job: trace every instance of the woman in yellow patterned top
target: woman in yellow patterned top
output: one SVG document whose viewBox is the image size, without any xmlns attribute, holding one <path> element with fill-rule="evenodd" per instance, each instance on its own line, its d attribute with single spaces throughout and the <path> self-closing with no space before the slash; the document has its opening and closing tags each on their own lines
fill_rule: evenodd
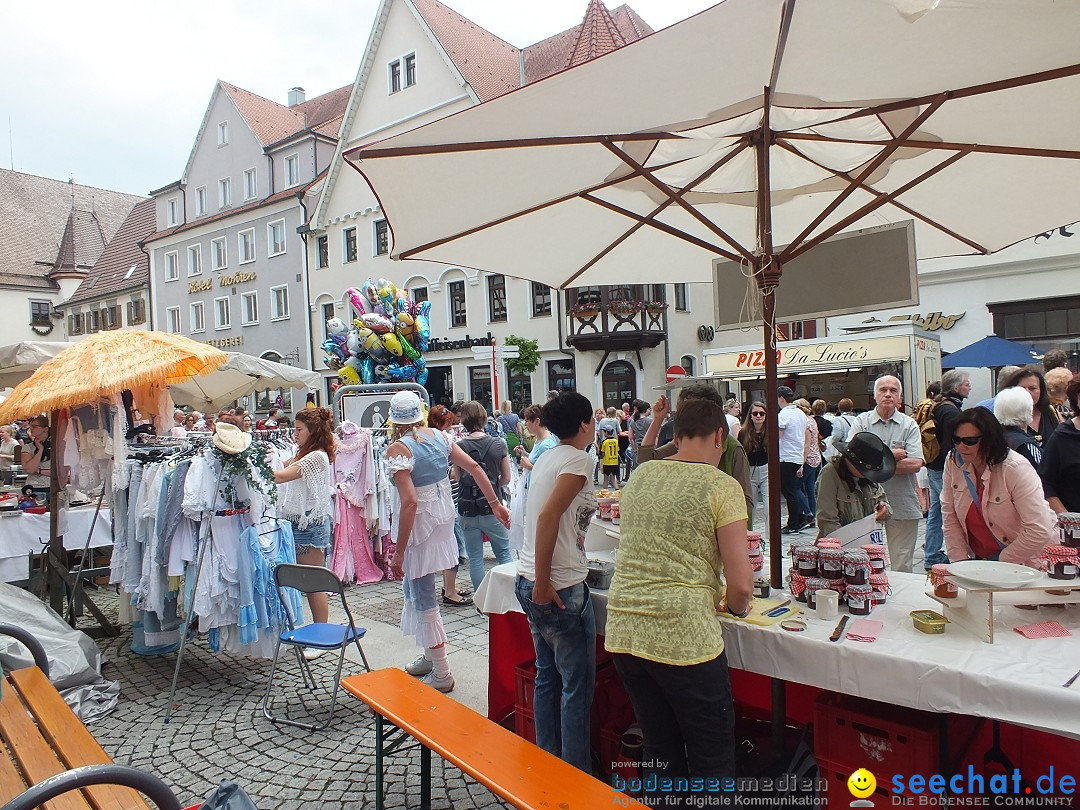
<svg viewBox="0 0 1080 810">
<path fill-rule="evenodd" d="M 717 468 L 728 427 L 723 409 L 711 400 L 681 401 L 674 424 L 679 451 L 668 459 L 654 461 L 640 466 L 622 493 L 621 541 L 609 597 L 605 644 L 631 699 L 643 734 L 646 771 L 657 773 L 658 793 L 671 795 L 677 789 L 664 778 L 702 777 L 706 791 L 717 792 L 721 779 L 735 776 L 734 710 L 718 610 L 744 617 L 750 608 L 753 576 L 746 545 L 746 507 L 740 484 Z M 727 582 L 725 594 L 718 577 L 722 571 Z M 675 804 L 689 796 L 671 796 Z"/>
</svg>

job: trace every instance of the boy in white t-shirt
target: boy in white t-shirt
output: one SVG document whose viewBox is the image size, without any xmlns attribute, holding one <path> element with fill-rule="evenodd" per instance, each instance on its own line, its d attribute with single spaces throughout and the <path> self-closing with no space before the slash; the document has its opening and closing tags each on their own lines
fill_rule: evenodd
<svg viewBox="0 0 1080 810">
<path fill-rule="evenodd" d="M 591 769 L 589 720 L 595 676 L 595 622 L 586 579 L 588 568 L 584 545 L 586 532 L 598 505 L 590 478 L 594 462 L 585 449 L 593 442 L 595 429 L 590 401 L 578 393 L 564 393 L 542 406 L 541 422 L 560 442 L 542 455 L 532 470 L 529 487 L 529 503 L 543 506 L 526 510 L 524 544 L 519 557 L 516 595 L 529 621 L 535 649 L 537 673 L 534 694 L 534 714 L 537 745 L 588 773 Z"/>
</svg>

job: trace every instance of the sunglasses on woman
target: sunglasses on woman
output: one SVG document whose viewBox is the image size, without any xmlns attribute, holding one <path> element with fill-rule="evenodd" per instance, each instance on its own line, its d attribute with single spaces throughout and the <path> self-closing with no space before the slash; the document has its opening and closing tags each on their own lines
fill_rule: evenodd
<svg viewBox="0 0 1080 810">
<path fill-rule="evenodd" d="M 969 447 L 975 446 L 982 439 L 981 435 L 965 437 L 954 435 L 953 440 L 954 445 L 958 444 L 962 444 Z"/>
<path fill-rule="evenodd" d="M 766 414 L 763 412 L 751 412 L 750 416 L 755 417 L 764 417 Z"/>
</svg>

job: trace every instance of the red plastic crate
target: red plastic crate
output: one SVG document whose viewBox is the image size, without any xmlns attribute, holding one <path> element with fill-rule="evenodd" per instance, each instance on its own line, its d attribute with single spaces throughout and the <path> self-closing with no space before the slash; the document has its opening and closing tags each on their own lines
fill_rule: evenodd
<svg viewBox="0 0 1080 810">
<path fill-rule="evenodd" d="M 855 769 L 820 759 L 818 760 L 819 778 L 826 779 L 827 783 L 824 793 L 819 793 L 819 799 L 826 799 L 822 802 L 821 807 L 839 808 L 848 807 L 855 798 L 848 789 L 847 781 Z M 880 774 L 874 773 L 880 780 L 874 793 L 867 798 L 880 808 L 889 806 L 891 799 L 891 794 L 883 783 L 884 779 Z M 873 768 L 867 768 L 873 772 Z"/>
<path fill-rule="evenodd" d="M 817 761 L 832 763 L 849 773 L 863 766 L 875 774 L 930 774 L 938 772 L 940 740 L 937 714 L 828 693 L 819 697 L 815 703 L 814 752 Z"/>
<path fill-rule="evenodd" d="M 533 713 L 531 709 L 520 705 L 516 705 L 514 715 L 514 729 L 516 734 L 521 737 L 534 744 L 536 743 L 535 732 L 535 723 Z"/>
<path fill-rule="evenodd" d="M 534 701 L 533 702 L 536 673 L 535 667 L 527 664 L 515 667 L 515 695 L 516 705 L 532 712 Z"/>
</svg>

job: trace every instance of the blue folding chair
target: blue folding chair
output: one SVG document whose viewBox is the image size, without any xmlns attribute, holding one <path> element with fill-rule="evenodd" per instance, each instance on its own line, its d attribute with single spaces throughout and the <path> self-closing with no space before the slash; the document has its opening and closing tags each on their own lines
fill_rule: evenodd
<svg viewBox="0 0 1080 810">
<path fill-rule="evenodd" d="M 360 642 L 366 633 L 366 628 L 357 628 L 352 614 L 345 599 L 343 583 L 330 571 L 321 567 L 291 564 L 282 564 L 275 570 L 275 582 L 285 610 L 287 629 L 279 635 L 275 648 L 268 685 L 262 704 L 263 715 L 270 721 L 314 731 L 328 728 L 333 720 L 340 683 L 346 648 L 349 644 L 355 644 L 366 670 L 372 671 Z M 271 712 L 271 694 L 280 651 L 283 644 L 292 647 L 299 663 L 305 686 L 314 690 L 317 685 L 308 663 L 301 653 L 303 648 L 340 651 L 334 679 L 334 686 L 327 719 L 322 723 L 305 722 L 289 719 L 287 712 L 277 716 Z M 321 592 L 338 595 L 348 620 L 346 624 L 314 623 L 296 627 L 290 610 L 282 592 L 282 588 L 293 588 L 305 594 Z"/>
</svg>

